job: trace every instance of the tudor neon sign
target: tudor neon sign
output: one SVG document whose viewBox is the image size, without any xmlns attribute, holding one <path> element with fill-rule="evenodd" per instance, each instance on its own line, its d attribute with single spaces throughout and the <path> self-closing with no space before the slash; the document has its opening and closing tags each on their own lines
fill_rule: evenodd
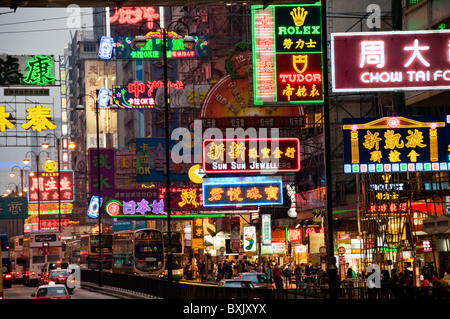
<svg viewBox="0 0 450 319">
<path fill-rule="evenodd" d="M 261 6 L 252 7 L 253 47 L 253 63 L 256 67 L 253 73 L 254 81 L 254 104 L 259 105 L 266 103 L 319 103 L 323 101 L 322 64 L 321 17 L 320 4 L 311 4 L 307 5 L 279 5 L 269 6 L 263 10 Z"/>
</svg>

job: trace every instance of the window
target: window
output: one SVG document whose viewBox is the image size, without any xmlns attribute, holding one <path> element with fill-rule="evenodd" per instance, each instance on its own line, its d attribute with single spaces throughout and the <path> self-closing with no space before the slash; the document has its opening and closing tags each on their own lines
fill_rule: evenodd
<svg viewBox="0 0 450 319">
<path fill-rule="evenodd" d="M 97 46 L 94 44 L 84 44 L 83 47 L 83 52 L 97 52 Z"/>
</svg>

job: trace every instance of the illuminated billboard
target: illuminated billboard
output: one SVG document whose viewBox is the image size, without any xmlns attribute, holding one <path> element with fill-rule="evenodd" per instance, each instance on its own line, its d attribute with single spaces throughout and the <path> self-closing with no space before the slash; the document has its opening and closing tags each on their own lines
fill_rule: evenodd
<svg viewBox="0 0 450 319">
<path fill-rule="evenodd" d="M 287 5 L 271 5 L 263 10 L 263 6 L 252 6 L 252 29 L 253 61 L 254 105 L 260 105 L 266 103 L 323 103 L 322 67 L 321 8 L 320 2 L 315 4 Z"/>
<path fill-rule="evenodd" d="M 450 116 L 438 116 L 434 117 L 419 117 L 413 118 L 395 117 L 347 119 L 343 119 L 344 161 L 344 173 L 369 173 L 427 171 L 444 171 L 450 169 L 449 147 L 450 141 Z"/>
<path fill-rule="evenodd" d="M 203 142 L 203 170 L 208 174 L 233 173 L 250 173 L 273 172 L 295 172 L 300 170 L 300 143 L 298 138 L 248 138 L 244 139 L 205 139 Z"/>
<path fill-rule="evenodd" d="M 8 55 L 2 54 L 0 57 L 0 82 L 0 86 L 17 85 L 37 86 L 48 85 L 55 85 L 56 78 L 55 77 L 55 61 L 54 56 L 50 55 Z"/>
<path fill-rule="evenodd" d="M 421 31 L 360 32 L 356 33 L 331 33 L 331 46 L 332 88 L 333 92 L 389 91 L 398 90 L 433 90 L 450 88 L 450 70 L 449 66 L 450 56 L 449 44 L 450 38 L 450 30 L 425 30 Z"/>
<path fill-rule="evenodd" d="M 239 206 L 272 205 L 283 205 L 282 182 L 281 177 L 255 176 L 249 177 L 232 177 L 210 178 L 204 178 L 202 185 L 203 193 L 203 207 L 229 206 L 237 207 Z"/>
<path fill-rule="evenodd" d="M 70 170 L 65 170 L 60 172 L 61 174 L 59 180 L 59 188 L 58 185 L 58 172 L 39 172 L 39 175 L 35 172 L 33 176 L 28 175 L 28 203 L 37 203 L 39 198 L 39 203 L 62 202 L 74 202 L 74 196 L 73 182 L 74 178 L 74 171 Z"/>
<path fill-rule="evenodd" d="M 162 58 L 162 32 L 150 32 L 145 35 L 147 40 L 145 46 L 136 46 L 133 42 L 135 36 L 120 36 L 115 38 L 115 55 L 117 59 L 157 59 Z M 168 44 L 167 51 L 167 58 L 207 58 L 209 53 L 208 35 L 193 35 L 195 42 L 195 47 L 191 50 L 185 47 L 183 41 L 183 37 L 174 32 L 168 32 L 167 35 Z"/>
</svg>

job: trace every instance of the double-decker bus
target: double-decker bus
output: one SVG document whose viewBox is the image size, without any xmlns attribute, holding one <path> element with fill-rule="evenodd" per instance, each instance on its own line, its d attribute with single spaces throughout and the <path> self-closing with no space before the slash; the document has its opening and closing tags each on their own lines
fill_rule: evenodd
<svg viewBox="0 0 450 319">
<path fill-rule="evenodd" d="M 23 235 L 19 235 L 10 238 L 9 251 L 9 256 L 11 263 L 11 273 L 13 282 L 21 282 L 23 277 L 23 267 L 24 263 L 23 256 Z"/>
<path fill-rule="evenodd" d="M 63 246 L 63 260 L 70 263 L 71 264 L 79 264 L 80 262 L 80 251 L 81 241 L 79 240 L 76 240 L 65 243 L 65 246 Z"/>
<path fill-rule="evenodd" d="M 183 278 L 183 253 L 184 255 L 183 246 L 183 237 L 181 232 L 177 231 L 171 231 L 171 245 L 170 245 L 172 252 L 172 279 L 179 280 Z M 163 234 L 164 242 L 165 268 L 164 273 L 164 277 L 168 277 L 168 271 L 167 267 L 168 263 L 167 260 L 168 248 L 169 250 L 168 232 L 164 230 Z"/>
<path fill-rule="evenodd" d="M 164 243 L 161 231 L 154 229 L 144 228 L 146 229 L 120 231 L 113 234 L 113 272 L 120 273 L 126 273 L 153 276 L 159 276 L 164 270 Z"/>
<path fill-rule="evenodd" d="M 28 285 L 37 284 L 39 276 L 45 263 L 48 263 L 60 261 L 62 257 L 62 246 L 61 235 L 59 231 L 45 230 L 30 232 L 23 235 L 23 284 Z"/>
<path fill-rule="evenodd" d="M 80 259 L 79 264 L 82 269 L 99 270 L 100 250 L 99 236 L 91 234 L 92 235 L 85 235 L 81 236 L 80 241 Z M 112 234 L 101 234 L 102 258 L 102 269 L 111 270 L 112 266 Z"/>
</svg>

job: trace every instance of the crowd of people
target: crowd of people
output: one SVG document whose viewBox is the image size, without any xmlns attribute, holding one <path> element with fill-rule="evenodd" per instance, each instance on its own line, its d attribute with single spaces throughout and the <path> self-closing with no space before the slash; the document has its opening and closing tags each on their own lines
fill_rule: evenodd
<svg viewBox="0 0 450 319">
<path fill-rule="evenodd" d="M 187 280 L 198 280 L 196 281 L 213 280 L 217 282 L 223 279 L 231 279 L 235 277 L 240 273 L 247 272 L 251 272 L 264 273 L 275 288 L 299 288 L 305 285 L 312 284 L 320 284 L 327 275 L 325 271 L 317 265 L 313 265 L 312 262 L 297 264 L 295 262 L 280 264 L 273 260 L 266 261 L 261 263 L 257 262 L 237 260 L 227 260 L 219 261 L 213 264 L 209 277 L 207 275 L 206 266 L 204 261 L 201 258 L 199 261 L 189 262 L 186 265 L 184 271 L 184 278 Z"/>
<path fill-rule="evenodd" d="M 296 264 L 296 262 L 280 264 L 273 260 L 265 261 L 261 263 L 257 262 L 238 260 L 224 260 L 213 263 L 208 271 L 205 262 L 201 259 L 197 261 L 194 259 L 193 263 L 189 262 L 185 265 L 184 274 L 185 280 L 210 281 L 214 281 L 218 282 L 223 279 L 231 279 L 235 277 L 240 273 L 247 272 L 265 273 L 270 282 L 278 289 L 287 288 L 302 288 L 308 286 L 320 286 L 327 283 L 327 272 L 322 269 L 319 264 L 312 264 L 312 262 Z M 413 277 L 411 272 L 405 268 L 403 272 L 397 269 L 387 270 L 384 266 L 381 272 L 381 285 L 394 287 L 396 286 L 413 287 Z M 433 270 L 423 269 L 421 277 L 422 287 L 450 287 L 450 276 L 446 272 L 439 277 Z M 353 270 L 351 266 L 347 263 L 346 268 L 346 281 L 350 282 L 365 281 L 370 274 L 362 270 L 358 271 Z"/>
</svg>

